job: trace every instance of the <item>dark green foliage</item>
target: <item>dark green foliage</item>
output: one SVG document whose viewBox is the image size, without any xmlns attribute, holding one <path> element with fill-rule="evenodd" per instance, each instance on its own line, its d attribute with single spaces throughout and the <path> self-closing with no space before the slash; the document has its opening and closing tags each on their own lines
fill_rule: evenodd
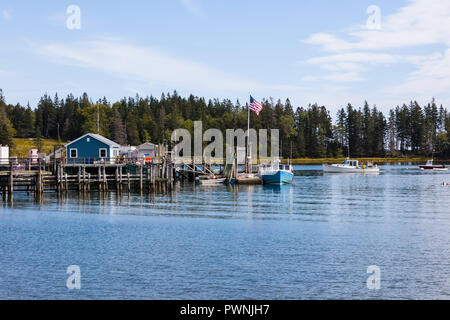
<svg viewBox="0 0 450 320">
<path fill-rule="evenodd" d="M 114 112 L 114 116 L 110 131 L 112 140 L 120 144 L 121 145 L 126 145 L 127 143 L 127 135 L 126 128 L 120 115 L 117 109 L 115 109 Z"/>
<path fill-rule="evenodd" d="M 42 141 L 41 130 L 38 126 L 36 129 L 34 140 L 34 144 L 35 146 L 38 150 L 39 151 L 41 150 L 43 145 Z"/>
<path fill-rule="evenodd" d="M 8 110 L 8 106 L 6 106 L 4 99 L 3 92 L 0 88 L 0 145 L 6 145 L 12 148 L 14 147 L 14 142 L 13 138 L 16 133 L 17 133 L 12 124 L 9 117 Z"/>
<path fill-rule="evenodd" d="M 14 147 L 14 143 L 13 138 L 15 132 L 12 126 L 10 121 L 7 116 L 4 105 L 3 106 L 0 100 L 0 145 L 6 145 L 12 148 Z"/>
<path fill-rule="evenodd" d="M 42 97 L 34 111 L 30 106 L 6 105 L 0 88 L 0 106 L 3 115 L 0 119 L 2 127 L 0 144 L 12 143 L 12 136 L 26 138 L 34 138 L 38 145 L 41 138 L 49 138 L 58 139 L 58 127 L 62 141 L 74 140 L 86 132 L 97 132 L 121 144 L 137 145 L 149 141 L 157 144 L 170 142 L 171 131 L 178 128 L 185 128 L 192 131 L 194 121 L 203 121 L 203 131 L 213 127 L 222 130 L 239 128 L 247 130 L 247 103 L 241 105 L 238 100 L 234 103 L 227 99 L 221 101 L 217 99 L 207 100 L 191 95 L 186 98 L 180 97 L 177 92 L 162 95 L 160 100 L 152 96 L 143 98 L 139 96 L 124 98 L 116 102 L 109 102 L 105 97 L 93 103 L 86 93 L 77 99 L 71 94 L 62 100 L 57 95 L 52 99 L 46 94 Z M 254 112 L 250 113 L 251 129 L 279 129 L 282 156 L 286 158 L 292 154 L 293 158 L 308 157 L 334 157 L 341 156 L 364 157 L 368 156 L 381 157 L 387 155 L 430 155 L 433 149 L 437 156 L 450 157 L 450 116 L 443 106 L 438 107 L 434 100 L 422 108 L 416 101 L 391 109 L 387 119 L 375 106 L 371 108 L 367 102 L 362 106 L 355 107 L 350 104 L 339 110 L 334 124 L 327 108 L 315 104 L 304 107 L 293 107 L 289 99 L 284 102 L 265 99 L 261 101 L 263 109 L 258 117 Z"/>
</svg>

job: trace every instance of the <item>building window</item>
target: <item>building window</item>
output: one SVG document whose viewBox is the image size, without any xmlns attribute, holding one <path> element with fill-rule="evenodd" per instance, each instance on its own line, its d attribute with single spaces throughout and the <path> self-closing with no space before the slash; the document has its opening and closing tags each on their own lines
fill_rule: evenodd
<svg viewBox="0 0 450 320">
<path fill-rule="evenodd" d="M 70 149 L 70 158 L 77 158 L 78 156 L 78 150 L 76 149 Z"/>
<path fill-rule="evenodd" d="M 86 140 L 89 144 L 90 140 L 90 139 L 89 136 Z"/>
<path fill-rule="evenodd" d="M 107 156 L 107 150 L 105 148 L 101 148 L 100 150 L 99 148 L 99 157 L 102 158 L 106 158 Z"/>
</svg>

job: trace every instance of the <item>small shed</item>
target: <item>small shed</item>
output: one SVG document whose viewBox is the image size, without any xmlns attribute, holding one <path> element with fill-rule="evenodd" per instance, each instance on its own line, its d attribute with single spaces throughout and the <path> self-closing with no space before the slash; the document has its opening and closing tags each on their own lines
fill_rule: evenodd
<svg viewBox="0 0 450 320">
<path fill-rule="evenodd" d="M 149 156 L 153 158 L 156 156 L 157 149 L 157 145 L 154 144 L 149 142 L 147 142 L 140 145 L 136 148 L 140 155 L 145 156 Z"/>
<path fill-rule="evenodd" d="M 99 163 L 115 163 L 119 155 L 120 145 L 111 140 L 104 137 L 98 134 L 88 133 L 73 141 L 66 144 L 67 163 L 84 163 L 88 164 Z"/>
</svg>

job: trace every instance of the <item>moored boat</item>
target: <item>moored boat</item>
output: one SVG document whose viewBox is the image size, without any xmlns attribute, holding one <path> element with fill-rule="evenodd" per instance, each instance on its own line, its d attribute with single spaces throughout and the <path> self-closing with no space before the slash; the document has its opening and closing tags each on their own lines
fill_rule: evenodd
<svg viewBox="0 0 450 320">
<path fill-rule="evenodd" d="M 327 173 L 356 173 L 369 174 L 376 173 L 374 174 L 381 172 L 377 165 L 370 163 L 360 165 L 358 160 L 347 159 L 341 164 L 333 164 L 329 165 L 327 164 L 323 164 L 323 171 Z"/>
<path fill-rule="evenodd" d="M 449 170 L 444 166 L 446 165 L 437 165 L 433 164 L 433 161 L 435 160 L 427 160 L 426 164 L 425 165 L 421 165 L 418 167 L 422 170 L 436 170 L 442 169 L 444 171 Z"/>
<path fill-rule="evenodd" d="M 280 160 L 276 160 L 274 163 L 267 165 L 263 165 L 259 170 L 259 174 L 261 178 L 265 184 L 288 184 L 292 183 L 294 175 L 292 166 L 288 164 L 286 165 L 280 163 Z"/>
<path fill-rule="evenodd" d="M 251 185 L 256 184 L 262 184 L 263 182 L 261 178 L 261 177 L 258 176 L 253 174 L 239 174 L 236 180 L 235 179 L 235 183 L 240 184 L 247 184 Z"/>
<path fill-rule="evenodd" d="M 218 177 L 217 177 L 213 175 L 211 176 L 203 176 L 197 177 L 197 182 L 202 185 L 214 185 L 223 184 L 226 182 L 226 178 Z"/>
</svg>

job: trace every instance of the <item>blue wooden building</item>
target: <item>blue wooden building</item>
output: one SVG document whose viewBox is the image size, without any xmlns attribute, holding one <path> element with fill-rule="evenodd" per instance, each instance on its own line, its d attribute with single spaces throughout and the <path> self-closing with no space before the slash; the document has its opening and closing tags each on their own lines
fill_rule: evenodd
<svg viewBox="0 0 450 320">
<path fill-rule="evenodd" d="M 82 163 L 91 164 L 99 162 L 110 163 L 116 163 L 116 161 L 119 156 L 120 145 L 98 134 L 89 133 L 65 145 L 66 149 L 67 161 L 69 163 Z"/>
</svg>

